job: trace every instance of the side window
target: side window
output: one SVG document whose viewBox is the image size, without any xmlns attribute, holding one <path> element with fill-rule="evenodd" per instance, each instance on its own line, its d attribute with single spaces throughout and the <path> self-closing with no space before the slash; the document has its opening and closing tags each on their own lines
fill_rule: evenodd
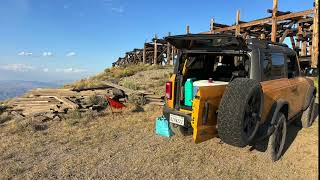
<svg viewBox="0 0 320 180">
<path fill-rule="evenodd" d="M 296 56 L 288 56 L 287 54 L 286 59 L 288 67 L 288 78 L 293 78 L 297 76 L 299 76 L 299 67 L 297 61 Z"/>
<path fill-rule="evenodd" d="M 275 79 L 282 78 L 286 77 L 285 70 L 285 66 L 284 55 L 281 53 L 271 53 L 271 59 L 272 63 L 271 72 L 272 79 Z"/>
<path fill-rule="evenodd" d="M 271 74 L 271 70 L 272 66 L 271 57 L 269 53 L 265 53 L 264 59 L 263 62 L 263 70 L 264 78 L 262 79 L 267 80 L 268 80 L 272 79 Z"/>
</svg>

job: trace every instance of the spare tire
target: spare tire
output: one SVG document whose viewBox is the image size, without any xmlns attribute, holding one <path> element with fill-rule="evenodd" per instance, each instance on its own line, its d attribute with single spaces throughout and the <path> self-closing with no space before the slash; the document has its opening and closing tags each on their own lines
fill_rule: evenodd
<svg viewBox="0 0 320 180">
<path fill-rule="evenodd" d="M 246 78 L 237 78 L 230 82 L 225 91 L 221 100 L 218 111 L 217 120 L 217 124 L 218 134 L 221 139 L 224 143 L 239 147 L 243 147 L 249 144 L 253 139 L 258 129 L 260 121 L 260 117 L 262 109 L 263 94 L 261 86 L 259 82 L 255 80 Z"/>
</svg>

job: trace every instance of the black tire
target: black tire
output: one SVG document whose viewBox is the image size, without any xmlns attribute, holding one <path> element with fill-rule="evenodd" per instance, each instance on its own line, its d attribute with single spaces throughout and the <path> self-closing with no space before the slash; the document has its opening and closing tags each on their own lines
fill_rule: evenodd
<svg viewBox="0 0 320 180">
<path fill-rule="evenodd" d="M 189 128 L 178 125 L 177 124 L 169 123 L 170 127 L 171 131 L 172 129 L 173 135 L 180 136 L 187 136 L 192 135 L 193 131 L 192 127 L 189 127 Z"/>
<path fill-rule="evenodd" d="M 262 102 L 263 94 L 261 86 L 259 82 L 255 80 L 246 78 L 237 78 L 230 82 L 225 91 L 221 100 L 218 111 L 217 122 L 218 130 L 218 134 L 222 141 L 227 144 L 239 147 L 243 147 L 249 144 L 253 139 L 258 129 L 260 120 L 260 116 L 262 109 Z"/>
<path fill-rule="evenodd" d="M 315 102 L 315 96 L 313 96 L 310 103 L 309 107 L 302 113 L 301 118 L 297 118 L 296 122 L 295 123 L 296 126 L 304 128 L 309 128 L 312 124 L 314 119 L 313 117 Z"/>
<path fill-rule="evenodd" d="M 272 161 L 275 161 L 279 160 L 282 155 L 285 143 L 287 130 L 287 120 L 285 116 L 282 112 L 279 112 L 277 116 L 276 122 L 276 127 L 274 131 L 269 138 L 268 146 L 268 150 L 267 150 L 270 156 Z"/>
</svg>

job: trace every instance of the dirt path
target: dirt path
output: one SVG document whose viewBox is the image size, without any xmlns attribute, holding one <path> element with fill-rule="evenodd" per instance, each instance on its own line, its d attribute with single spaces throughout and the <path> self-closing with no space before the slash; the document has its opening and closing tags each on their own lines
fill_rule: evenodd
<svg viewBox="0 0 320 180">
<path fill-rule="evenodd" d="M 289 127 L 289 139 L 286 151 L 282 159 L 274 163 L 270 162 L 269 157 L 266 153 L 255 150 L 251 151 L 247 148 L 242 149 L 223 144 L 217 138 L 198 144 L 194 144 L 190 137 L 180 137 L 164 138 L 154 134 L 154 118 L 161 114 L 161 107 L 147 106 L 144 112 L 133 113 L 128 110 L 122 114 L 117 114 L 113 120 L 110 116 L 97 119 L 87 123 L 79 123 L 73 126 L 64 121 L 58 122 L 48 122 L 49 130 L 34 132 L 27 130 L 21 131 L 15 123 L 0 126 L 0 179 L 13 177 L 21 179 L 28 178 L 40 179 L 93 178 L 124 179 L 214 179 L 317 179 L 318 175 L 318 119 L 311 128 L 301 130 L 293 126 Z"/>
</svg>

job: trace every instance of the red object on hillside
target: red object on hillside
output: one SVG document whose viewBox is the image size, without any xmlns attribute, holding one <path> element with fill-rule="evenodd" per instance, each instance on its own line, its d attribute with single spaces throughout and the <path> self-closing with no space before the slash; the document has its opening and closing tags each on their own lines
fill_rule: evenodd
<svg viewBox="0 0 320 180">
<path fill-rule="evenodd" d="M 126 106 L 120 102 L 113 99 L 107 96 L 106 97 L 106 98 L 108 102 L 109 105 L 114 108 L 119 109 L 121 109 Z"/>
</svg>

